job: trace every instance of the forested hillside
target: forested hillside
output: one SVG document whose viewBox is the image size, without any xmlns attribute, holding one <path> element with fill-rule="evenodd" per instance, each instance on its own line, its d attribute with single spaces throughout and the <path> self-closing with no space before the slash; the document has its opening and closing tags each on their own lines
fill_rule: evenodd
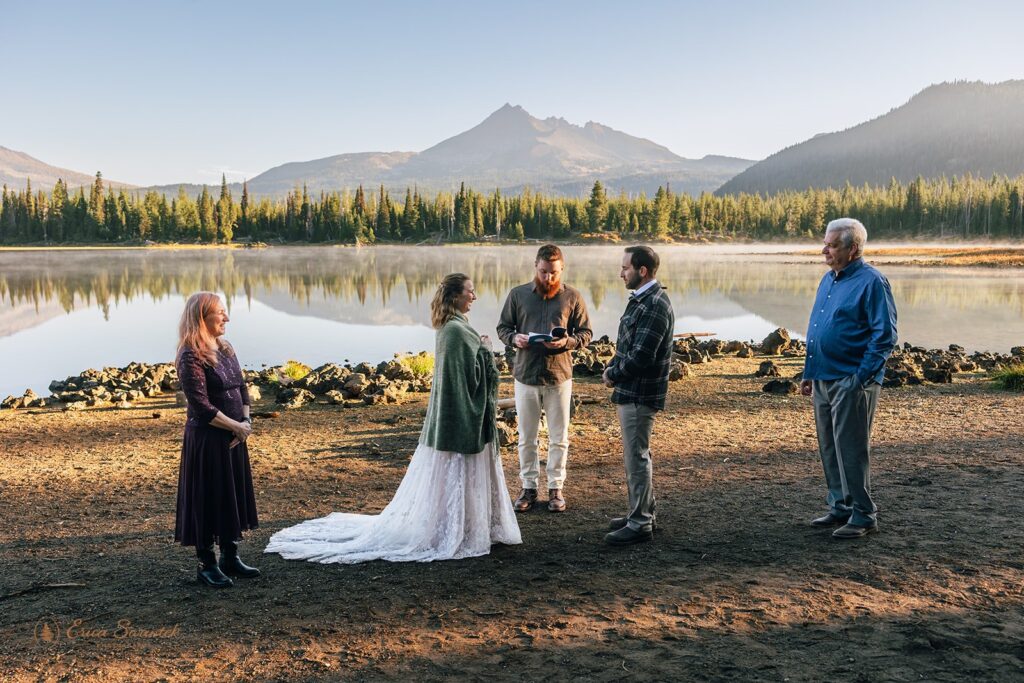
<svg viewBox="0 0 1024 683">
<path fill-rule="evenodd" d="M 946 83 L 929 87 L 913 97 L 904 105 L 882 116 L 840 132 L 824 134 L 785 149 L 750 167 L 723 184 L 715 194 L 764 193 L 826 187 L 841 188 L 848 182 L 854 185 L 886 185 L 892 177 L 906 184 L 919 176 L 932 179 L 970 174 L 987 178 L 994 174 L 1014 176 L 1024 173 L 1024 79 L 994 84 L 971 82 Z"/>
</svg>

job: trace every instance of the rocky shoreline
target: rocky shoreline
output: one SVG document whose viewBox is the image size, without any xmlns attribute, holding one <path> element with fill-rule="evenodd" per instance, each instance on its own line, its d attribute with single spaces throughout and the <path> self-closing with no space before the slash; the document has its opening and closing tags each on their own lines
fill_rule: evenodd
<svg viewBox="0 0 1024 683">
<path fill-rule="evenodd" d="M 324 364 L 293 380 L 284 365 L 243 371 L 253 400 L 260 400 L 263 394 L 273 395 L 275 403 L 289 410 L 314 402 L 351 407 L 403 402 L 408 394 L 429 392 L 432 378 L 430 354 L 422 353 L 415 356 L 401 356 L 376 364 Z M 0 409 L 43 409 L 73 411 L 91 408 L 127 409 L 141 399 L 180 391 L 176 370 L 171 363 L 148 364 L 133 362 L 122 368 L 90 369 L 49 384 L 50 396 L 43 397 L 28 389 L 22 396 L 7 396 L 0 404 Z M 806 344 L 791 337 L 786 329 L 778 328 L 759 343 L 714 339 L 699 340 L 693 336 L 676 339 L 670 380 L 675 382 L 691 375 L 691 365 L 710 363 L 725 356 L 749 357 L 766 356 L 754 376 L 769 378 L 762 390 L 767 393 L 788 394 L 797 392 L 801 374 L 785 379 L 772 357 L 803 357 Z M 1024 346 L 1013 347 L 1008 355 L 983 351 L 967 354 L 963 347 L 953 344 L 946 349 L 928 349 L 905 343 L 895 349 L 886 366 L 884 387 L 951 383 L 958 373 L 994 372 L 1007 367 L 1024 364 Z M 574 377 L 599 377 L 615 353 L 615 344 L 605 335 L 584 348 L 573 350 Z M 500 374 L 509 374 L 515 350 L 510 347 L 503 353 L 494 353 Z M 407 362 L 408 358 L 426 360 L 417 364 Z"/>
</svg>

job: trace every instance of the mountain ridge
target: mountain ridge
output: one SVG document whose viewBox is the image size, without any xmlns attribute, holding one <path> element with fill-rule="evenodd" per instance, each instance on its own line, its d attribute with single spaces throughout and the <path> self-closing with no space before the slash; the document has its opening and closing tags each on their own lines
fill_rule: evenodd
<svg viewBox="0 0 1024 683">
<path fill-rule="evenodd" d="M 69 188 L 88 186 L 93 183 L 95 176 L 51 165 L 44 162 L 23 152 L 0 146 L 0 184 L 6 184 L 9 189 L 23 189 L 29 179 L 37 189 L 52 189 L 58 179 L 62 179 Z M 129 189 L 136 187 L 127 183 L 103 180 L 106 184 Z"/>
<path fill-rule="evenodd" d="M 686 159 L 648 139 L 636 137 L 591 120 L 581 127 L 559 117 L 535 118 L 521 106 L 506 103 L 472 128 L 447 138 L 418 153 L 401 151 L 347 153 L 279 164 L 247 180 L 251 197 L 279 197 L 302 185 L 312 193 L 384 185 L 390 192 L 402 191 L 408 187 L 417 187 L 422 191 L 456 191 L 461 183 L 479 190 L 499 189 L 504 192 L 517 192 L 526 187 L 542 192 L 574 195 L 588 193 L 595 180 L 601 180 L 610 193 L 654 193 L 660 185 L 670 184 L 676 191 L 694 194 L 715 189 L 730 177 L 750 166 L 754 161 L 711 154 L 701 159 Z M 32 177 L 33 186 L 51 187 L 61 171 L 76 179 L 75 184 L 91 184 L 92 176 L 50 166 L 46 181 Z M 139 191 L 153 190 L 167 194 L 176 194 L 180 186 L 190 193 L 200 191 L 202 184 L 182 183 L 133 188 Z M 231 183 L 228 188 L 235 194 L 241 191 L 242 183 Z"/>
<path fill-rule="evenodd" d="M 720 195 L 743 192 L 769 194 L 785 190 L 804 190 L 810 187 L 841 187 L 846 184 L 883 186 L 893 178 L 902 183 L 913 181 L 918 176 L 934 178 L 972 174 L 987 177 L 994 174 L 1013 176 L 1024 173 L 1024 116 L 1019 115 L 1024 106 L 1024 79 L 993 84 L 971 81 L 948 82 L 929 86 L 911 97 L 906 103 L 872 119 L 836 132 L 818 134 L 804 141 L 784 148 L 733 177 L 715 191 Z"/>
<path fill-rule="evenodd" d="M 402 152 L 345 154 L 286 165 L 289 175 L 281 165 L 247 181 L 251 195 L 279 195 L 303 184 L 312 192 L 362 185 L 372 187 L 382 185 L 393 191 L 415 186 L 423 190 L 456 190 L 461 183 L 479 189 L 497 188 L 505 192 L 521 191 L 525 187 L 557 194 L 578 194 L 582 183 L 587 191 L 599 179 L 613 192 L 654 192 L 659 185 L 670 183 L 682 192 L 712 191 L 721 181 L 748 167 L 753 161 L 720 156 L 696 160 L 686 159 L 649 140 L 635 137 L 589 120 L 583 127 L 572 124 L 560 117 L 534 118 L 522 106 L 506 103 L 469 129 L 443 140 L 418 153 Z M 321 172 L 328 163 L 337 171 L 328 178 Z"/>
</svg>

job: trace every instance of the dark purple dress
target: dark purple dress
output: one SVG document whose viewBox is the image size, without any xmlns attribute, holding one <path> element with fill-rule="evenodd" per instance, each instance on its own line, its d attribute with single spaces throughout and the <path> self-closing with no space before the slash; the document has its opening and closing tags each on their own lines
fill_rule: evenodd
<svg viewBox="0 0 1024 683">
<path fill-rule="evenodd" d="M 235 420 L 243 419 L 243 405 L 249 405 L 249 397 L 238 361 L 234 354 L 217 351 L 218 364 L 210 367 L 190 349 L 184 349 L 178 353 L 176 365 L 181 386 L 187 400 L 187 420 L 184 431 L 179 477 L 175 533 L 175 540 L 186 546 L 207 546 L 218 540 L 222 543 L 241 540 L 241 531 L 258 527 L 258 523 L 248 451 L 245 442 L 229 449 L 233 436 L 231 432 L 209 424 L 218 411 Z"/>
</svg>

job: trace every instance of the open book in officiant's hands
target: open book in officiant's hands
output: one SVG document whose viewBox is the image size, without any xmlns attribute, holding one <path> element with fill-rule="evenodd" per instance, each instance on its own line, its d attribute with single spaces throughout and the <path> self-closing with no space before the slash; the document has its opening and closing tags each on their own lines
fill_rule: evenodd
<svg viewBox="0 0 1024 683">
<path fill-rule="evenodd" d="M 552 329 L 550 333 L 530 333 L 528 336 L 528 343 L 533 344 L 552 341 L 566 336 L 567 331 L 565 327 L 556 327 Z"/>
</svg>

